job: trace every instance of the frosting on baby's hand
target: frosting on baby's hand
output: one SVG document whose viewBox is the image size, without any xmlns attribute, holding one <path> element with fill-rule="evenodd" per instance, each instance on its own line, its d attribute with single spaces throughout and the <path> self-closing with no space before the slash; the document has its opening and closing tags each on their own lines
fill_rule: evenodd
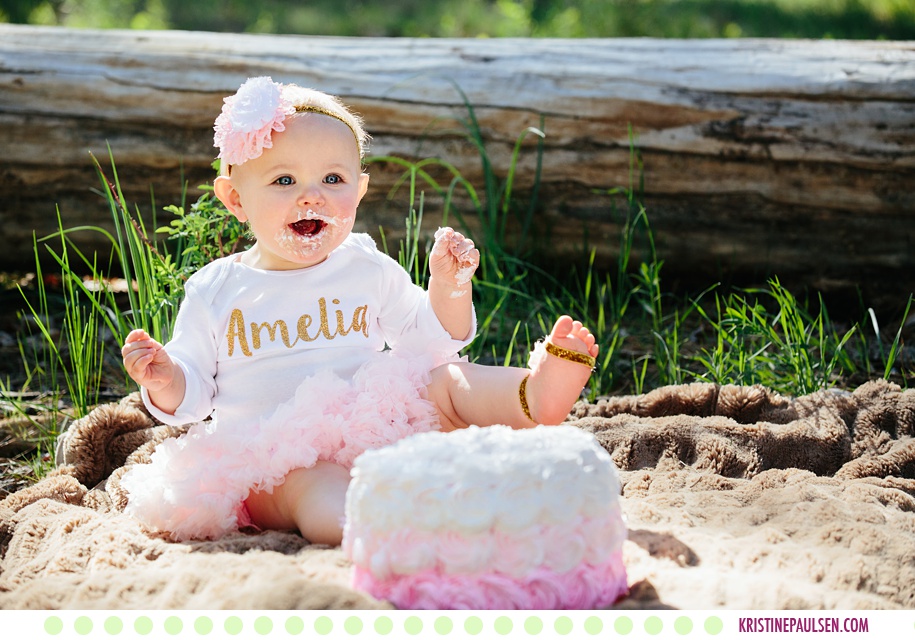
<svg viewBox="0 0 915 640">
<path fill-rule="evenodd" d="M 479 264 L 480 256 L 472 241 L 449 227 L 438 228 L 434 236 L 435 240 L 432 250 L 433 258 L 430 262 L 430 268 L 433 276 L 444 277 L 451 275 L 455 284 L 462 286 L 470 282 Z M 463 295 L 464 291 L 454 292 Z M 450 256 L 450 261 L 444 258 Z"/>
</svg>

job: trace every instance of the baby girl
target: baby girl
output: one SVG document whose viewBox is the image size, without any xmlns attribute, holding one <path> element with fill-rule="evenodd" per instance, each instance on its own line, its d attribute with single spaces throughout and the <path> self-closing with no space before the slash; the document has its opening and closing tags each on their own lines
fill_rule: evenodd
<svg viewBox="0 0 915 640">
<path fill-rule="evenodd" d="M 141 387 L 149 412 L 166 424 L 193 424 L 184 436 L 160 443 L 148 465 L 136 465 L 121 480 L 130 495 L 126 511 L 177 539 L 214 538 L 240 526 L 297 530 L 311 543 L 340 544 L 349 471 L 355 456 L 417 432 L 503 424 L 516 428 L 562 423 L 590 375 L 598 351 L 594 336 L 578 322 L 562 315 L 531 359 L 531 369 L 476 365 L 456 356 L 477 332 L 470 288 L 480 255 L 470 240 L 450 228 L 439 229 L 430 254 L 428 291 L 414 285 L 396 262 L 378 250 L 369 236 L 352 232 L 357 209 L 370 181 L 362 166 L 368 138 L 360 119 L 333 96 L 261 77 L 250 79 L 226 101 L 214 127 L 222 170 L 214 185 L 216 195 L 234 217 L 247 224 L 256 242 L 246 251 L 214 261 L 189 278 L 171 339 L 164 347 L 142 329 L 131 331 L 121 352 L 127 372 Z"/>
</svg>

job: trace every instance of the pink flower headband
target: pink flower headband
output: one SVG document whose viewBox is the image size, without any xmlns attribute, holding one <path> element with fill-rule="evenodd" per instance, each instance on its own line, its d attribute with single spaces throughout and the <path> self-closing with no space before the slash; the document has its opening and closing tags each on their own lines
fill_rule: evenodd
<svg viewBox="0 0 915 640">
<path fill-rule="evenodd" d="M 218 158 L 230 165 L 238 165 L 260 156 L 265 148 L 272 148 L 272 133 L 285 131 L 285 118 L 297 112 L 312 112 L 332 117 L 346 124 L 353 133 L 361 158 L 363 151 L 363 146 L 355 127 L 341 115 L 316 105 L 306 104 L 297 104 L 290 98 L 295 97 L 293 90 L 308 91 L 294 85 L 284 85 L 274 82 L 270 77 L 263 76 L 248 79 L 233 96 L 225 98 L 221 113 L 214 123 L 214 144 L 220 151 Z"/>
</svg>

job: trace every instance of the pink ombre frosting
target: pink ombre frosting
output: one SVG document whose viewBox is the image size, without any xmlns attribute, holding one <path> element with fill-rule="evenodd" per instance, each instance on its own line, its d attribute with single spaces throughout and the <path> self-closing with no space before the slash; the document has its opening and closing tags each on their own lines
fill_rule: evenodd
<svg viewBox="0 0 915 640">
<path fill-rule="evenodd" d="M 571 426 L 545 427 L 522 431 L 496 426 L 483 429 L 475 427 L 447 434 L 435 432 L 420 434 L 357 457 L 347 498 L 343 548 L 355 567 L 355 586 L 404 608 L 588 608 L 608 605 L 626 592 L 626 576 L 620 553 L 627 534 L 618 499 L 621 487 L 610 457 L 593 436 Z"/>
<path fill-rule="evenodd" d="M 522 578 L 535 568 L 545 567 L 558 573 L 567 572 L 582 563 L 600 565 L 625 540 L 627 532 L 617 503 L 596 517 L 576 516 L 564 524 L 533 524 L 519 531 L 493 530 L 483 532 L 467 533 L 446 529 L 433 531 L 405 527 L 394 531 L 373 530 L 371 523 L 361 521 L 348 526 L 348 534 L 344 541 L 344 550 L 357 566 L 366 566 L 378 579 L 426 571 L 438 570 L 448 573 L 472 574 L 492 570 L 511 577 Z"/>
<path fill-rule="evenodd" d="M 386 600 L 402 609 L 493 609 L 497 610 L 536 609 L 588 609 L 608 607 L 628 592 L 627 579 L 621 551 L 616 551 L 604 562 L 598 565 L 581 564 L 569 571 L 560 573 L 544 568 L 534 568 L 522 578 L 513 578 L 497 572 L 489 572 L 465 575 L 433 570 L 379 580 L 368 569 L 356 566 L 353 587 L 367 592 L 379 599 Z"/>
</svg>

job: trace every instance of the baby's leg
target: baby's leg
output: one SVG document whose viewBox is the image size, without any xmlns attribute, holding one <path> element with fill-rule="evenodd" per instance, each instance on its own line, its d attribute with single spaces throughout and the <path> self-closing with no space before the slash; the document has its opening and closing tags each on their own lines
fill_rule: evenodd
<svg viewBox="0 0 915 640">
<path fill-rule="evenodd" d="M 273 493 L 261 492 L 251 492 L 245 502 L 253 523 L 263 529 L 281 530 L 286 529 L 298 529 L 304 538 L 315 544 L 340 545 L 344 518 L 345 496 L 350 480 L 350 471 L 336 464 L 319 460 L 313 467 L 295 469 L 287 475 L 283 484 L 273 488 Z"/>
<path fill-rule="evenodd" d="M 559 424 L 565 419 L 591 373 L 589 366 L 567 360 L 547 353 L 533 371 L 526 369 L 458 363 L 448 364 L 433 370 L 428 397 L 437 405 L 443 431 L 475 425 L 484 426 L 503 424 L 516 428 L 532 427 L 538 424 Z M 598 350 L 594 336 L 578 322 L 567 316 L 561 316 L 546 341 L 565 350 L 596 358 Z M 526 378 L 524 394 L 530 415 L 526 414 L 522 405 L 520 389 Z"/>
</svg>

